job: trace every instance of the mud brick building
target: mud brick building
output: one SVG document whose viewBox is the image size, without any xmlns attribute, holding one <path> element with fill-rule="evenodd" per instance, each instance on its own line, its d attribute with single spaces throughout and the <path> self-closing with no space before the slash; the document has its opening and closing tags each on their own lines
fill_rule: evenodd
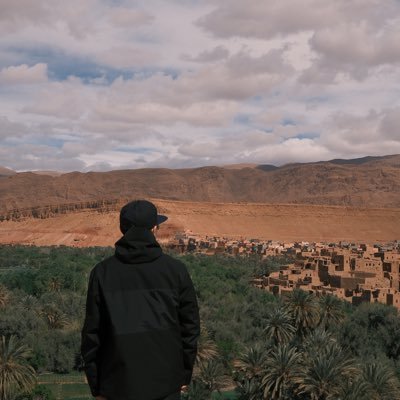
<svg viewBox="0 0 400 400">
<path fill-rule="evenodd" d="M 315 246 L 313 251 L 307 250 L 297 254 L 297 260 L 292 264 L 282 266 L 280 270 L 253 282 L 256 286 L 277 294 L 284 294 L 296 288 L 302 289 L 320 296 L 326 294 L 331 294 L 358 305 L 363 302 L 379 302 L 400 308 L 400 254 L 399 249 L 386 251 L 375 246 L 347 244 L 336 246 Z"/>
</svg>

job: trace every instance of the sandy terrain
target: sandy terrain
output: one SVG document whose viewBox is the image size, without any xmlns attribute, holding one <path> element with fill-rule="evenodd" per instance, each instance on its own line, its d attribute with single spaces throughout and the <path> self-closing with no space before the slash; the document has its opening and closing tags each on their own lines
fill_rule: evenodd
<svg viewBox="0 0 400 400">
<path fill-rule="evenodd" d="M 277 205 L 254 203 L 204 203 L 162 200 L 154 200 L 160 212 L 169 216 L 168 222 L 163 225 L 157 234 L 161 242 L 173 236 L 175 232 L 189 230 L 196 234 L 268 239 L 288 241 L 300 240 L 313 241 L 338 241 L 342 240 L 371 243 L 392 241 L 400 238 L 400 208 L 373 209 L 332 206 L 297 205 Z M 46 219 L 37 219 L 31 218 L 19 221 L 4 221 L 0 223 L 0 243 L 17 243 L 41 245 L 103 246 L 112 245 L 120 236 L 118 225 L 118 212 L 110 212 L 106 213 L 89 210 L 69 213 Z"/>
</svg>

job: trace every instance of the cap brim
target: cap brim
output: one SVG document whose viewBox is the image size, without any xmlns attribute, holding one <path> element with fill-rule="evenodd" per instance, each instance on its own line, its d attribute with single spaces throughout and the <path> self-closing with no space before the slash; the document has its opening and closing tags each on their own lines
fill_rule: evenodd
<svg viewBox="0 0 400 400">
<path fill-rule="evenodd" d="M 157 217 L 157 225 L 159 225 L 167 220 L 168 218 L 167 216 L 158 214 Z"/>
</svg>

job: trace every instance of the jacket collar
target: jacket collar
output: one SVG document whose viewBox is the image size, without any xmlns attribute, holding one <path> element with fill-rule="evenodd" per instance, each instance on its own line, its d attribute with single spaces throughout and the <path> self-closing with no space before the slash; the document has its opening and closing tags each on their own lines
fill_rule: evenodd
<svg viewBox="0 0 400 400">
<path fill-rule="evenodd" d="M 118 259 L 125 263 L 133 264 L 151 262 L 158 258 L 162 255 L 162 250 L 155 237 L 149 229 L 132 226 L 115 244 L 115 254 Z"/>
</svg>

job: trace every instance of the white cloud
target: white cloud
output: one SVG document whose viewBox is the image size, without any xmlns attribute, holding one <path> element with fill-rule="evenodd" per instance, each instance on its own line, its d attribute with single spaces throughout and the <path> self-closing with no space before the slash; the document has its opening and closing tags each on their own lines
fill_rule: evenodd
<svg viewBox="0 0 400 400">
<path fill-rule="evenodd" d="M 319 26 L 323 26 L 327 19 L 327 16 L 333 18 L 338 14 L 332 2 L 323 2 L 315 0 L 273 0 L 268 2 L 255 0 L 249 0 L 245 2 L 238 0 L 222 0 L 224 1 L 215 2 L 218 6 L 211 12 L 198 20 L 199 25 L 210 31 L 215 35 L 219 37 L 233 37 L 237 36 L 250 37 L 254 37 L 266 39 L 279 35 L 297 33 L 305 30 L 309 30 Z"/>
<path fill-rule="evenodd" d="M 47 64 L 39 63 L 32 66 L 31 67 L 25 64 L 14 66 L 5 67 L 0 70 L 0 84 L 7 85 L 32 84 L 42 83 L 47 81 Z"/>
<path fill-rule="evenodd" d="M 98 90 L 88 87 L 81 82 L 80 79 L 71 77 L 67 81 L 61 82 L 50 82 L 46 85 L 43 85 L 40 90 L 32 93 L 30 99 L 25 100 L 25 105 L 21 110 L 22 113 L 37 114 L 50 117 L 68 120 L 76 120 L 84 117 L 93 102 L 95 101 Z"/>
<path fill-rule="evenodd" d="M 12 137 L 13 138 L 23 136 L 23 135 L 28 133 L 29 132 L 28 127 L 23 124 L 17 122 L 11 121 L 6 117 L 4 116 L 0 116 L 0 138 L 8 138 Z"/>
<path fill-rule="evenodd" d="M 184 156 L 191 159 L 192 165 L 201 164 L 205 162 L 211 165 L 221 165 L 225 163 L 252 163 L 281 165 L 288 162 L 305 162 L 322 160 L 320 158 L 332 158 L 332 154 L 329 149 L 311 139 L 304 139 L 292 138 L 280 141 L 274 134 L 257 131 L 250 131 L 241 133 L 235 136 L 227 135 L 219 139 L 207 142 L 199 142 L 182 145 L 179 149 L 179 153 Z"/>
<path fill-rule="evenodd" d="M 200 52 L 197 56 L 193 57 L 192 57 L 188 55 L 184 55 L 181 57 L 185 60 L 202 63 L 206 63 L 210 62 L 219 61 L 223 59 L 226 59 L 229 55 L 229 50 L 225 47 L 220 45 L 211 50 L 207 50 Z"/>
<path fill-rule="evenodd" d="M 389 139 L 400 142 L 400 107 L 391 109 L 387 110 L 386 109 L 383 115 L 379 124 L 379 130 L 384 138 Z"/>
<path fill-rule="evenodd" d="M 51 3 L 47 0 L 38 0 L 34 2 L 27 0 L 21 0 L 17 2 L 10 0 L 2 0 L 0 7 L 0 31 L 4 30 L 4 31 L 12 29 L 13 30 L 17 29 L 19 25 L 30 23 L 39 23 L 50 19 L 49 11 L 48 7 Z"/>
<path fill-rule="evenodd" d="M 309 70 L 305 71 L 301 81 L 306 82 L 321 81 L 332 82 L 341 73 L 345 73 L 356 79 L 361 80 L 366 79 L 373 68 L 385 65 L 391 65 L 397 69 L 400 61 L 400 29 L 396 26 L 392 26 L 378 30 L 373 26 L 369 25 L 365 20 L 358 23 L 346 24 L 341 24 L 315 32 L 310 41 L 311 47 L 319 56 Z"/>
<path fill-rule="evenodd" d="M 84 168 L 86 164 L 77 158 L 73 157 L 64 157 L 61 152 L 57 151 L 51 146 L 31 144 L 23 144 L 15 146 L 0 146 L 0 157 L 2 165 L 11 165 L 17 170 L 51 170 L 66 171 L 79 170 Z"/>
<path fill-rule="evenodd" d="M 303 31 L 312 31 L 323 29 L 328 26 L 334 26 L 340 23 L 351 23 L 357 20 L 361 21 L 365 20 L 375 27 L 382 26 L 382 21 L 393 18 L 398 12 L 399 4 L 394 0 L 389 0 L 383 3 L 377 0 L 338 0 L 334 2 L 328 2 L 317 0 L 271 0 L 267 2 L 252 0 L 244 2 L 240 0 L 219 0 L 210 3 L 215 4 L 214 10 L 198 19 L 198 24 L 218 37 L 254 37 L 266 39 L 280 35 L 296 34 Z"/>
<path fill-rule="evenodd" d="M 91 169 L 127 168 L 149 166 L 179 167 L 240 162 L 281 163 L 400 152 L 399 142 L 400 40 L 399 18 L 400 4 L 394 0 L 340 0 L 332 2 L 316 0 L 273 0 L 266 2 L 251 0 L 208 0 L 204 2 L 164 1 L 110 2 L 99 0 L 54 0 L 22 1 L 1 0 L 0 10 L 0 164 L 17 169 Z"/>
<path fill-rule="evenodd" d="M 275 0 L 267 2 L 252 0 L 245 2 L 238 0 L 226 0 L 216 2 L 217 8 L 198 20 L 201 26 L 218 37 L 251 37 L 269 39 L 279 36 L 283 37 L 306 32 L 312 32 L 310 46 L 315 55 L 314 63 L 302 78 L 302 82 L 333 82 L 340 72 L 349 74 L 356 79 L 365 79 L 372 67 L 400 62 L 400 55 L 399 3 L 394 0 L 388 0 L 383 3 L 376 0 L 341 0 L 333 2 L 324 2 L 317 0 Z"/>
<path fill-rule="evenodd" d="M 130 29 L 133 28 L 137 29 L 138 26 L 150 24 L 154 21 L 154 16 L 151 15 L 141 10 L 127 8 L 125 7 L 118 7 L 109 11 L 108 16 L 109 21 L 118 28 L 122 28 L 121 27 Z"/>
<path fill-rule="evenodd" d="M 185 107 L 172 107 L 168 105 L 158 103 L 122 104 L 112 107 L 111 104 L 106 107 L 96 109 L 97 115 L 101 115 L 103 119 L 110 120 L 144 124 L 150 121 L 155 125 L 165 125 L 176 124 L 182 122 L 199 126 L 213 126 L 224 125 L 231 118 L 237 110 L 237 106 L 233 103 L 224 101 L 218 102 L 198 102 Z"/>
</svg>

